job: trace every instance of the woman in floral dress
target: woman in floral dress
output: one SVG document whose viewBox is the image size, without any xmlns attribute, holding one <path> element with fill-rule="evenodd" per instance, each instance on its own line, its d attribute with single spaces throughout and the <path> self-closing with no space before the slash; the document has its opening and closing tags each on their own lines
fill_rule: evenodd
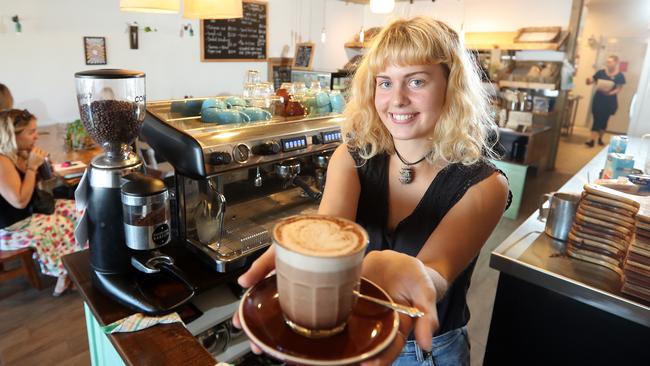
<svg viewBox="0 0 650 366">
<path fill-rule="evenodd" d="M 36 130 L 36 117 L 26 110 L 11 109 L 0 112 L 0 250 L 11 250 L 28 247 L 34 248 L 36 257 L 43 273 L 58 278 L 54 291 L 54 296 L 60 295 L 71 285 L 61 260 L 62 256 L 83 249 L 75 243 L 74 230 L 79 215 L 75 210 L 74 200 L 56 200 L 54 214 L 48 215 L 33 212 L 34 193 L 37 183 L 37 170 L 43 163 L 47 153 L 34 145 L 39 137 Z"/>
</svg>

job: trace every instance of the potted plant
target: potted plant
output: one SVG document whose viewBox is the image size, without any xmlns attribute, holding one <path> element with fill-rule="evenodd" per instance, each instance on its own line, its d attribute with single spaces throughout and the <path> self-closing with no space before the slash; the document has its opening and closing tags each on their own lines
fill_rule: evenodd
<svg viewBox="0 0 650 366">
<path fill-rule="evenodd" d="M 66 128 L 65 141 L 66 145 L 69 149 L 74 151 L 79 150 L 90 149 L 93 145 L 93 141 L 88 135 L 80 119 L 79 119 L 67 124 Z"/>
</svg>

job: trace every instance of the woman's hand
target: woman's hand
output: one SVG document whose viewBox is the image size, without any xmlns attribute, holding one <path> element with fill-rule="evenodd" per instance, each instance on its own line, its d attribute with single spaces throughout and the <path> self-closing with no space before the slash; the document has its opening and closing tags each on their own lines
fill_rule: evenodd
<svg viewBox="0 0 650 366">
<path fill-rule="evenodd" d="M 389 365 L 400 353 L 406 342 L 406 338 L 414 328 L 416 342 L 424 350 L 431 351 L 432 336 L 439 326 L 436 305 L 437 295 L 435 287 L 426 267 L 420 260 L 411 256 L 386 249 L 385 251 L 372 251 L 364 258 L 362 276 L 377 284 L 389 294 L 394 302 L 416 307 L 426 314 L 414 321 L 406 316 L 400 316 L 399 333 L 391 345 L 377 357 L 363 363 L 363 365 Z"/>
<path fill-rule="evenodd" d="M 245 288 L 249 288 L 253 286 L 263 279 L 275 269 L 275 252 L 274 247 L 272 244 L 252 265 L 248 270 L 238 278 L 238 284 Z M 240 329 L 242 328 L 238 311 L 236 311 L 232 318 L 232 322 L 234 326 Z M 258 354 L 262 353 L 261 349 L 251 342 L 250 341 L 251 349 L 254 353 Z"/>
<path fill-rule="evenodd" d="M 26 165 L 26 169 L 33 169 L 35 170 L 42 165 L 48 153 L 40 148 L 34 146 L 28 155 Z"/>
<path fill-rule="evenodd" d="M 593 83 L 593 79 L 590 77 L 586 79 L 586 83 L 587 85 L 591 85 Z"/>
</svg>

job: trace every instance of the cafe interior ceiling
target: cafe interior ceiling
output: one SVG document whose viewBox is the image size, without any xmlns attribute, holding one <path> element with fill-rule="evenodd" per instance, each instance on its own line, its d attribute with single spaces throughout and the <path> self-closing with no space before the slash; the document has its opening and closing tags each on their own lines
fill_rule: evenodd
<svg viewBox="0 0 650 366">
<path fill-rule="evenodd" d="M 190 19 L 220 19 L 241 18 L 243 14 L 242 0 L 183 0 L 183 17 Z M 165 13 L 179 13 L 181 0 L 120 0 L 120 10 L 130 12 Z"/>
</svg>

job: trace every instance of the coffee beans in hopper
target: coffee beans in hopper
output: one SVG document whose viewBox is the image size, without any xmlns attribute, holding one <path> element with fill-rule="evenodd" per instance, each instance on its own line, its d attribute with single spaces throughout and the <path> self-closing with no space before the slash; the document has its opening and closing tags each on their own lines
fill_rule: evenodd
<svg viewBox="0 0 650 366">
<path fill-rule="evenodd" d="M 101 145 L 105 143 L 131 143 L 138 135 L 143 119 L 139 117 L 138 104 L 134 102 L 114 100 L 101 100 L 94 101 L 89 105 L 81 105 L 80 110 L 80 116 L 85 129 L 96 142 Z"/>
</svg>

